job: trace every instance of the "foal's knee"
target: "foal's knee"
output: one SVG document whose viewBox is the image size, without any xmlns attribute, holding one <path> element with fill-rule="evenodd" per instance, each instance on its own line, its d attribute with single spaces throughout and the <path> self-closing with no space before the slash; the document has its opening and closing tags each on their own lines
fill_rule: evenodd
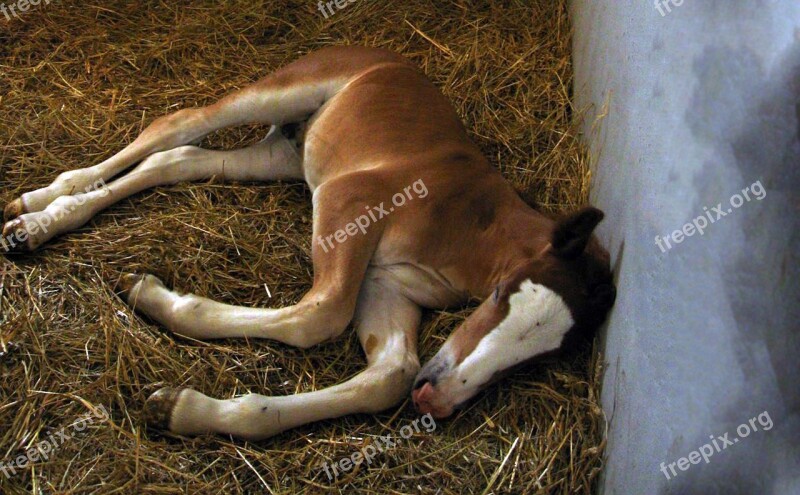
<svg viewBox="0 0 800 495">
<path fill-rule="evenodd" d="M 368 378 L 365 382 L 365 393 L 370 399 L 364 412 L 375 413 L 385 410 L 401 402 L 410 392 L 415 378 L 420 369 L 419 359 L 415 354 L 407 353 L 401 355 L 393 356 L 387 360 L 376 363 L 367 370 Z"/>
<path fill-rule="evenodd" d="M 314 298 L 302 301 L 298 306 L 298 320 L 296 325 L 297 331 L 294 336 L 293 341 L 289 344 L 305 349 L 313 346 L 339 337 L 349 325 L 353 317 L 355 309 L 354 303 L 345 297 L 337 295 L 330 295 L 320 298 Z"/>
</svg>

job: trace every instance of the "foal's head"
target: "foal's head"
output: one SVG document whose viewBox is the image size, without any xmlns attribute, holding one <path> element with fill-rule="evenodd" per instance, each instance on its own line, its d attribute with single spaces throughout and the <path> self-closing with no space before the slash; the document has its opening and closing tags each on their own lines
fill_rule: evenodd
<svg viewBox="0 0 800 495">
<path fill-rule="evenodd" d="M 420 411 L 441 418 L 451 415 L 453 411 L 486 386 L 501 372 L 536 356 L 558 349 L 566 338 L 572 338 L 581 330 L 592 330 L 602 322 L 614 302 L 616 293 L 610 270 L 608 254 L 591 234 L 603 217 L 603 212 L 594 208 L 585 208 L 554 224 L 549 243 L 535 256 L 515 268 L 452 334 L 439 351 L 418 374 L 411 397 Z"/>
</svg>

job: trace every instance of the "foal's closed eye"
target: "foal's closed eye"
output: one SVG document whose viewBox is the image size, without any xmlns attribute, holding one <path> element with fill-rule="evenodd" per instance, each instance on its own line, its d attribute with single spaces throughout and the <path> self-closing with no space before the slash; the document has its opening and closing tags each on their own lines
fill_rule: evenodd
<svg viewBox="0 0 800 495">
<path fill-rule="evenodd" d="M 591 299 L 593 306 L 606 310 L 612 307 L 616 298 L 616 287 L 612 284 L 599 284 L 592 289 Z"/>
<path fill-rule="evenodd" d="M 495 289 L 492 295 L 492 299 L 495 304 L 499 304 L 500 298 L 507 292 L 506 287 L 507 289 L 507 282 L 504 281 L 498 284 Z"/>
</svg>

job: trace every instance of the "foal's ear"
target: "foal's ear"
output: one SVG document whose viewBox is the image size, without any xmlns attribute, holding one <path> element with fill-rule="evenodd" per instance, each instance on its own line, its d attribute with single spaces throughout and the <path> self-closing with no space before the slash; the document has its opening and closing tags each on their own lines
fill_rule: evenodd
<svg viewBox="0 0 800 495">
<path fill-rule="evenodd" d="M 592 207 L 585 207 L 571 214 L 558 222 L 555 228 L 551 242 L 554 254 L 559 257 L 565 259 L 572 259 L 578 257 L 585 249 L 593 231 L 598 224 L 604 217 L 604 213 L 599 209 Z"/>
</svg>

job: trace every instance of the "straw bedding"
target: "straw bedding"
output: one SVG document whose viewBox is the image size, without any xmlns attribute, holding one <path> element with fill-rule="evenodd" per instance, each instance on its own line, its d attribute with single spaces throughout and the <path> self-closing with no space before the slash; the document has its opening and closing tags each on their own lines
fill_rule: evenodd
<svg viewBox="0 0 800 495">
<path fill-rule="evenodd" d="M 132 312 L 111 290 L 122 273 L 154 273 L 172 287 L 238 305 L 278 307 L 295 303 L 310 286 L 310 193 L 303 183 L 224 185 L 213 181 L 156 188 L 119 203 L 76 232 L 57 238 L 32 255 L 0 255 L 0 462 L 6 463 L 40 442 L 56 442 L 58 430 L 70 434 L 47 457 L 0 478 L 1 493 L 592 493 L 601 467 L 605 419 L 598 405 L 599 360 L 591 342 L 575 352 L 538 362 L 489 389 L 457 416 L 404 440 L 399 429 L 418 417 L 409 401 L 376 416 L 358 415 L 308 425 L 256 444 L 216 437 L 188 439 L 157 435 L 142 424 L 142 405 L 149 394 L 165 385 L 191 386 L 218 399 L 253 392 L 276 396 L 320 389 L 355 375 L 366 363 L 353 331 L 334 342 L 305 351 L 266 341 L 197 342 L 175 337 Z M 413 59 L 448 96 L 491 162 L 545 211 L 568 211 L 587 201 L 588 156 L 578 142 L 571 103 L 570 27 L 564 0 L 530 0 L 353 2 L 325 18 L 314 1 L 163 1 L 86 3 L 63 0 L 33 6 L 9 22 L 0 15 L 0 206 L 27 191 L 47 185 L 61 171 L 92 165 L 120 150 L 156 117 L 188 106 L 207 104 L 309 51 L 329 44 L 364 44 L 391 48 Z M 425 362 L 471 308 L 428 314 L 420 331 L 420 353 Z M 320 465 L 350 455 L 382 435 L 392 435 L 397 444 L 356 469 L 329 480 Z M 204 148 L 242 147 L 264 136 L 264 127 L 240 127 L 206 137 Z M 107 421 L 90 416 L 99 405 L 110 413 Z M 88 416 L 94 418 L 78 432 L 79 421 Z"/>
</svg>

